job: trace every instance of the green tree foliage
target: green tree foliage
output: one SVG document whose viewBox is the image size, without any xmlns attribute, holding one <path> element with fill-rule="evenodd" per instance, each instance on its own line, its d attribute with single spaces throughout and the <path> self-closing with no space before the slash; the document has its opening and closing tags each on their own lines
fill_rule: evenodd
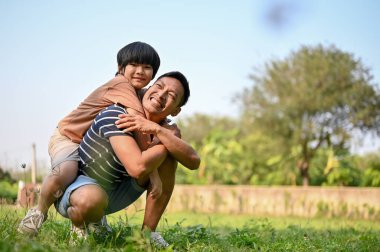
<svg viewBox="0 0 380 252">
<path fill-rule="evenodd" d="M 361 185 L 365 186 L 369 186 L 380 187 L 380 154 L 370 153 L 360 158 L 360 162 L 359 167 L 362 168 L 364 174 L 362 180 Z"/>
<path fill-rule="evenodd" d="M 324 170 L 324 174 L 326 177 L 326 181 L 322 183 L 325 185 L 348 186 L 358 186 L 360 182 L 360 171 L 355 164 L 356 163 L 353 157 L 349 155 L 345 155 L 339 158 L 335 154 L 331 147 L 328 151 L 328 158 L 327 163 Z"/>
<path fill-rule="evenodd" d="M 293 162 L 300 172 L 303 185 L 308 185 L 310 165 L 318 150 L 322 147 L 343 150 L 348 148 L 348 144 L 353 130 L 357 129 L 363 132 L 373 131 L 379 134 L 380 130 L 380 97 L 372 82 L 372 77 L 368 68 L 364 67 L 359 59 L 355 59 L 353 55 L 342 51 L 333 46 L 326 47 L 320 45 L 312 47 L 303 46 L 283 60 L 275 60 L 266 64 L 263 74 L 257 73 L 250 76 L 254 82 L 254 86 L 243 91 L 237 98 L 242 110 L 242 125 L 251 131 L 257 130 L 268 136 L 272 137 L 278 144 L 277 150 L 279 156 L 285 157 L 294 154 L 294 150 L 299 150 Z M 334 173 L 334 181 L 340 176 L 339 180 L 343 179 L 346 169 L 352 169 L 345 165 L 341 165 L 339 176 Z"/>
<path fill-rule="evenodd" d="M 3 171 L 2 167 L 0 167 L 0 181 L 7 181 L 11 183 L 15 183 L 16 182 L 12 177 L 8 171 Z"/>
<path fill-rule="evenodd" d="M 240 177 L 242 170 L 246 172 L 242 145 L 238 141 L 239 130 L 236 126 L 236 122 L 233 118 L 212 116 L 201 114 L 196 114 L 191 117 L 188 117 L 178 121 L 178 126 L 180 127 L 183 138 L 193 144 L 201 157 L 202 161 L 197 176 L 190 176 L 195 172 L 189 172 L 184 168 L 180 168 L 177 173 L 177 181 L 181 183 L 195 183 L 199 184 L 214 183 L 218 183 L 237 184 L 241 182 Z M 249 181 L 250 176 L 247 175 Z"/>
<path fill-rule="evenodd" d="M 209 134 L 213 130 L 228 131 L 236 128 L 237 123 L 234 119 L 224 116 L 213 116 L 205 114 L 197 113 L 196 114 L 180 119 L 177 124 L 181 130 L 181 132 L 183 139 L 190 142 L 197 147 L 199 147 L 203 144 L 204 140 Z"/>
<path fill-rule="evenodd" d="M 1 167 L 0 168 L 0 199 L 4 199 L 10 202 L 16 201 L 17 195 L 18 186 L 16 182 L 6 170 L 5 173 Z"/>
</svg>

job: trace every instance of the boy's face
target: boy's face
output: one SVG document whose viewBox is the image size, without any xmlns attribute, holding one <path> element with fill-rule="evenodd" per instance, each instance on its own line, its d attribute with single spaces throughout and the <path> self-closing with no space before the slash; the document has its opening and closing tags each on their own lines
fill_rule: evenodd
<svg viewBox="0 0 380 252">
<path fill-rule="evenodd" d="M 148 85 L 148 83 L 152 80 L 153 74 L 153 69 L 150 65 L 144 64 L 140 64 L 130 63 L 125 67 L 124 72 L 124 76 L 131 81 L 132 86 L 137 90 L 142 88 Z"/>
<path fill-rule="evenodd" d="M 146 92 L 143 97 L 142 102 L 143 106 L 147 113 L 147 117 L 154 120 L 161 120 L 165 118 L 169 115 L 176 116 L 180 112 L 181 108 L 179 107 L 184 95 L 184 90 L 182 84 L 177 79 L 169 77 L 163 77 L 155 82 Z"/>
</svg>

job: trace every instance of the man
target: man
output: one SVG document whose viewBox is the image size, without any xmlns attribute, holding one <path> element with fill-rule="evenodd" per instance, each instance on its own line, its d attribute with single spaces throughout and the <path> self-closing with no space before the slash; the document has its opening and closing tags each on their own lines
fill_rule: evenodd
<svg viewBox="0 0 380 252">
<path fill-rule="evenodd" d="M 159 77 L 152 87 L 147 90 L 142 99 L 142 103 L 146 118 L 134 115 L 128 113 L 128 109 L 116 104 L 109 107 L 102 111 L 96 118 L 80 144 L 79 153 L 81 160 L 79 177 L 69 186 L 60 200 L 56 204 L 57 209 L 60 214 L 71 219 L 76 231 L 85 232 L 91 224 L 99 222 L 104 214 L 110 214 L 125 208 L 132 203 L 148 188 L 143 227 L 152 231 L 152 240 L 157 242 L 162 247 L 169 246 L 155 230 L 162 215 L 170 199 L 174 187 L 176 166 L 178 161 L 190 169 L 197 169 L 200 163 L 200 159 L 195 151 L 189 144 L 177 137 L 178 133 L 175 128 L 168 126 L 165 122 L 167 115 L 176 116 L 181 110 L 181 106 L 185 105 L 190 94 L 188 83 L 185 77 L 179 72 L 170 72 Z M 145 151 L 141 151 L 133 136 L 132 131 L 139 131 L 152 136 L 151 146 Z M 157 171 L 162 181 L 162 194 L 156 195 L 150 195 L 149 174 Z M 124 118 L 119 120 L 119 115 Z M 118 126 L 114 125 L 117 120 Z"/>
</svg>

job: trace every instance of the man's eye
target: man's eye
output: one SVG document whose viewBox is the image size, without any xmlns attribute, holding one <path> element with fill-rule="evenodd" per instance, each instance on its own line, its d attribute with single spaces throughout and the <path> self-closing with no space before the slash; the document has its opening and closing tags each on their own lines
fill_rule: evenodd
<svg viewBox="0 0 380 252">
<path fill-rule="evenodd" d="M 169 94 L 169 97 L 174 100 L 176 99 L 176 96 L 173 94 Z"/>
</svg>

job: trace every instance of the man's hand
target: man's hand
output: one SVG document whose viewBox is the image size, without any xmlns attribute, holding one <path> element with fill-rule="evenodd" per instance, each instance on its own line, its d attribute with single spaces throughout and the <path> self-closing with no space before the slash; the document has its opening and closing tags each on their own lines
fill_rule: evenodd
<svg viewBox="0 0 380 252">
<path fill-rule="evenodd" d="M 115 123 L 118 128 L 122 128 L 124 132 L 128 132 L 137 131 L 147 134 L 156 134 L 157 130 L 160 126 L 154 122 L 150 121 L 145 118 L 141 116 L 129 114 L 120 114 L 119 117 L 120 119 L 115 122 Z"/>
<path fill-rule="evenodd" d="M 181 132 L 177 125 L 174 123 L 170 125 L 166 123 L 161 126 L 169 130 L 174 134 L 172 135 L 178 136 L 176 137 L 181 138 Z"/>
</svg>

